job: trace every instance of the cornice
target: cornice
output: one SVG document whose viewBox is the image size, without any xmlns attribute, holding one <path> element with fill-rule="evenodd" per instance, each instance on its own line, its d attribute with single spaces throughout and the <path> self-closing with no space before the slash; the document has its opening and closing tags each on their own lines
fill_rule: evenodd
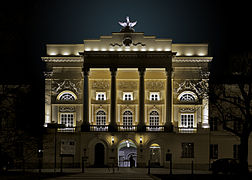
<svg viewBox="0 0 252 180">
<path fill-rule="evenodd" d="M 47 62 L 83 62 L 83 59 L 80 57 L 41 57 L 42 61 Z"/>
<path fill-rule="evenodd" d="M 207 63 L 212 61 L 213 57 L 174 57 L 172 60 L 172 62 L 207 62 Z"/>
</svg>

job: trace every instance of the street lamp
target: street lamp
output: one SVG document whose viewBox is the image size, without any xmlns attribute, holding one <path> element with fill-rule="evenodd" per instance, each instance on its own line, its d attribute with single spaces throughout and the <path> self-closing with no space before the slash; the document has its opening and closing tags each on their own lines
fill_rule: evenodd
<svg viewBox="0 0 252 180">
<path fill-rule="evenodd" d="M 66 128 L 66 125 L 64 124 L 51 123 L 47 123 L 45 127 L 50 128 L 55 130 L 54 133 L 55 133 L 54 136 L 54 173 L 56 173 L 56 158 L 57 150 L 56 152 L 57 142 L 57 129 L 64 128 Z"/>
</svg>

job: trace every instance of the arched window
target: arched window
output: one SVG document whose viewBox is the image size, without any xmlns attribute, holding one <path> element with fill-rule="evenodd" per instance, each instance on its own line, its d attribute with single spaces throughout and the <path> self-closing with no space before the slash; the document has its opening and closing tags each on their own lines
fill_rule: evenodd
<svg viewBox="0 0 252 180">
<path fill-rule="evenodd" d="M 193 95 L 189 94 L 184 94 L 180 99 L 180 101 L 185 102 L 195 102 L 195 97 L 194 99 Z"/>
<path fill-rule="evenodd" d="M 159 113 L 156 111 L 151 111 L 149 115 L 149 119 L 150 129 L 148 130 L 153 131 L 159 131 L 160 126 L 159 128 L 158 125 L 159 127 Z"/>
<path fill-rule="evenodd" d="M 133 113 L 130 111 L 128 110 L 124 112 L 123 115 L 123 126 L 132 126 L 133 120 Z"/>
<path fill-rule="evenodd" d="M 57 96 L 57 100 L 64 101 L 72 101 L 77 100 L 77 97 L 73 92 L 69 91 L 63 91 Z"/>
<path fill-rule="evenodd" d="M 103 110 L 99 110 L 96 114 L 96 122 L 97 126 L 102 125 L 106 125 L 106 114 Z"/>
<path fill-rule="evenodd" d="M 193 92 L 189 91 L 185 91 L 183 92 L 178 96 L 178 100 L 181 102 L 189 103 L 192 102 L 190 103 L 196 102 L 198 98 L 196 94 Z"/>
</svg>

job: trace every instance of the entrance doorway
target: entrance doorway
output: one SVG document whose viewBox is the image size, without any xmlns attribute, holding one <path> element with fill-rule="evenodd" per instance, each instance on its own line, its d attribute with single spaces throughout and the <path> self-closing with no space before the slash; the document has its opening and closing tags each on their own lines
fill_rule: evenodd
<svg viewBox="0 0 252 180">
<path fill-rule="evenodd" d="M 150 163 L 151 167 L 160 167 L 160 156 L 161 152 L 160 147 L 158 144 L 152 144 L 150 147 Z"/>
<path fill-rule="evenodd" d="M 101 143 L 97 143 L 95 146 L 95 159 L 94 166 L 97 167 L 104 167 L 104 161 L 105 149 L 103 144 Z"/>
<path fill-rule="evenodd" d="M 135 144 L 131 141 L 129 140 L 125 140 L 119 144 L 118 151 L 118 166 L 121 167 L 130 167 L 130 159 L 133 166 L 134 167 L 136 167 L 137 163 L 137 148 Z"/>
</svg>

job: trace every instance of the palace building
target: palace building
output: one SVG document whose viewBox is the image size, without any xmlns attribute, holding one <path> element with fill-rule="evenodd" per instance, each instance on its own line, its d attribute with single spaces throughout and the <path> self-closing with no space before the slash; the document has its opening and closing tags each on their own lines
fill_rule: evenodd
<svg viewBox="0 0 252 180">
<path fill-rule="evenodd" d="M 64 167 L 79 167 L 84 159 L 86 167 L 99 167 L 115 165 L 121 167 L 130 167 L 129 159 L 132 155 L 136 167 L 147 167 L 149 159 L 152 166 L 159 167 L 168 167 L 171 153 L 174 168 L 189 167 L 193 159 L 195 166 L 208 168 L 211 159 L 209 154 L 216 155 L 216 147 L 211 142 L 209 116 L 209 100 L 208 93 L 209 63 L 213 60 L 208 54 L 208 44 L 203 43 L 187 44 L 172 43 L 172 39 L 160 39 L 153 36 L 148 36 L 140 32 L 134 32 L 132 23 L 127 20 L 120 32 L 116 32 L 109 36 L 102 36 L 98 39 L 84 40 L 84 44 L 46 44 L 46 57 L 41 58 L 46 63 L 45 82 L 45 125 L 47 132 L 44 139 L 44 155 L 43 159 L 44 167 L 52 167 L 55 162 L 59 166 L 60 161 L 63 161 Z"/>
</svg>

